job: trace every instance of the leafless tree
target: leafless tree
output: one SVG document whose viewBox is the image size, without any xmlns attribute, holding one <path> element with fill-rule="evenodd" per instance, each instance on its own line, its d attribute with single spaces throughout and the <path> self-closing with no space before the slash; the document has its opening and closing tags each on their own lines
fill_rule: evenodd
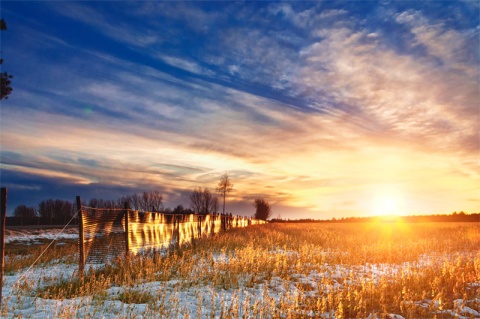
<svg viewBox="0 0 480 319">
<path fill-rule="evenodd" d="M 114 202 L 116 201 L 111 200 L 107 200 L 95 198 L 93 198 L 89 200 L 87 206 L 94 208 L 103 208 L 110 209 L 117 208 L 117 203 Z"/>
<path fill-rule="evenodd" d="M 199 187 L 200 188 L 195 188 L 190 196 L 191 205 L 190 205 L 193 210 L 197 213 L 201 214 L 216 213 L 218 202 L 217 197 L 213 196 L 213 195 L 207 187 L 203 189 Z"/>
<path fill-rule="evenodd" d="M 190 205 L 192 209 L 193 209 L 195 213 L 201 213 L 203 206 L 203 199 L 202 190 L 199 186 L 199 188 L 195 188 L 190 196 Z"/>
<path fill-rule="evenodd" d="M 53 199 L 49 199 L 43 201 L 39 203 L 38 210 L 39 216 L 45 220 L 48 220 L 50 224 L 57 223 L 62 224 L 66 224 L 75 212 L 73 204 L 71 202 L 58 199 L 54 200 Z"/>
<path fill-rule="evenodd" d="M 143 192 L 139 199 L 140 203 L 140 209 L 144 211 L 153 211 L 158 212 L 162 210 L 163 208 L 163 197 L 160 192 L 161 191 L 155 190 L 154 191 L 148 192 Z"/>
<path fill-rule="evenodd" d="M 220 179 L 216 189 L 216 192 L 223 196 L 223 210 L 222 212 L 224 215 L 225 211 L 225 202 L 226 194 L 230 192 L 233 188 L 233 184 L 231 182 L 229 177 L 227 173 L 225 173 Z"/>
<path fill-rule="evenodd" d="M 217 199 L 212 194 L 209 190 L 208 188 L 204 188 L 203 193 L 203 213 L 206 214 L 213 212 L 216 212 L 216 205 Z"/>
<path fill-rule="evenodd" d="M 21 225 L 28 224 L 33 224 L 34 222 L 35 217 L 37 217 L 36 212 L 34 207 L 28 207 L 25 205 L 20 205 L 15 208 L 14 212 L 14 216 L 20 218 L 20 221 Z"/>
<path fill-rule="evenodd" d="M 214 197 L 213 202 L 211 207 L 211 211 L 213 214 L 217 214 L 218 206 L 218 197 Z"/>
<path fill-rule="evenodd" d="M 117 206 L 121 207 L 123 208 L 126 202 L 130 208 L 135 210 L 146 211 L 154 211 L 158 212 L 163 210 L 163 197 L 159 191 L 155 190 L 150 192 L 144 192 L 140 194 L 136 193 L 129 195 L 124 196 L 120 198 L 117 202 Z"/>
</svg>

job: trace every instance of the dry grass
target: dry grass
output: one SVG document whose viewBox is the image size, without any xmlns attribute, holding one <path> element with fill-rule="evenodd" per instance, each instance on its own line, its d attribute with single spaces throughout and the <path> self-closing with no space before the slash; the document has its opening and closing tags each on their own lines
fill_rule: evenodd
<svg viewBox="0 0 480 319">
<path fill-rule="evenodd" d="M 115 308 L 108 308 L 109 302 L 115 300 L 127 304 L 146 304 L 143 313 L 146 317 L 178 317 L 190 313 L 179 300 L 183 292 L 194 291 L 196 297 L 189 297 L 196 306 L 195 316 L 199 318 L 300 318 L 311 317 L 366 318 L 372 313 L 381 318 L 393 313 L 409 318 L 450 318 L 456 315 L 470 316 L 463 312 L 464 307 L 480 311 L 480 225 L 451 223 L 437 224 L 271 224 L 238 229 L 209 238 L 199 240 L 192 246 L 185 246 L 169 255 L 132 256 L 128 261 L 120 260 L 99 270 L 87 272 L 83 278 L 75 277 L 41 286 L 29 294 L 37 298 L 61 300 L 79 297 L 93 297 L 98 305 L 97 311 L 107 310 L 115 312 Z M 67 253 L 74 254 L 64 246 L 55 249 L 45 257 L 44 264 L 50 260 L 64 260 Z M 25 266 L 25 262 L 10 257 L 7 266 L 12 272 Z M 24 290 L 20 289 L 19 294 L 25 293 L 31 285 L 25 284 Z M 148 283 L 158 283 L 154 290 Z M 76 313 L 71 309 L 66 313 Z"/>
</svg>

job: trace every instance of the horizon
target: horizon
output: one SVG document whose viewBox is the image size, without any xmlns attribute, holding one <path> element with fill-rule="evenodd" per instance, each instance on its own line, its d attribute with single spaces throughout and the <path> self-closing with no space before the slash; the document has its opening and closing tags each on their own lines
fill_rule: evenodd
<svg viewBox="0 0 480 319">
<path fill-rule="evenodd" d="M 272 205 L 272 218 L 323 219 L 393 215 L 424 215 L 480 212 L 480 5 L 477 1 L 405 2 L 203 2 L 31 2 L 1 1 L 1 14 L 9 29 L 1 32 L 2 71 L 13 75 L 10 98 L 0 101 L 0 183 L 8 189 L 8 216 L 19 205 L 35 206 L 42 200 L 59 198 L 73 202 L 76 196 L 114 200 L 128 194 L 157 190 L 163 194 L 165 207 L 190 206 L 189 196 L 196 187 L 215 189 L 222 174 L 228 173 L 234 186 L 226 201 L 226 211 L 236 215 L 252 215 L 254 198 L 263 198 Z"/>
</svg>

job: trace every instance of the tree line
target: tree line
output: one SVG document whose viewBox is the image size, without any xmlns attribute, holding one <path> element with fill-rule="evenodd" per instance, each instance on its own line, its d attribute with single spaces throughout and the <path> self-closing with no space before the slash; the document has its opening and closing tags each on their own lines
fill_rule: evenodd
<svg viewBox="0 0 480 319">
<path fill-rule="evenodd" d="M 462 211 L 458 212 L 454 212 L 451 214 L 418 215 L 402 216 L 398 219 L 405 223 L 416 223 L 439 222 L 475 222 L 480 223 L 480 213 L 474 213 L 468 214 Z M 367 223 L 372 222 L 395 223 L 399 221 L 396 219 L 389 220 L 378 216 L 372 217 L 353 217 L 333 218 L 329 220 L 313 219 L 293 219 L 295 220 L 277 218 L 271 219 L 270 222 L 285 223 Z"/>
<path fill-rule="evenodd" d="M 217 196 L 206 187 L 204 188 L 199 187 L 194 189 L 190 195 L 190 207 L 186 207 L 179 205 L 174 208 L 164 208 L 163 203 L 163 196 L 159 190 L 147 191 L 140 193 L 135 193 L 123 196 L 115 200 L 108 200 L 97 198 L 92 198 L 87 201 L 82 202 L 82 206 L 94 208 L 113 209 L 120 209 L 127 208 L 141 211 L 158 212 L 169 214 L 215 214 L 219 213 L 219 201 Z M 14 211 L 14 217 L 8 217 L 7 225 L 65 225 L 76 216 L 76 204 L 67 200 L 57 199 L 48 199 L 42 201 L 36 206 L 18 205 Z M 225 214 L 225 203 L 226 195 L 233 190 L 233 185 L 228 174 L 224 174 L 220 179 L 216 188 L 215 192 L 221 196 L 223 200 L 223 204 L 222 213 Z M 268 202 L 261 198 L 254 200 L 255 213 L 253 218 L 267 220 L 271 214 L 271 207 Z M 72 223 L 77 224 L 76 219 Z"/>
</svg>

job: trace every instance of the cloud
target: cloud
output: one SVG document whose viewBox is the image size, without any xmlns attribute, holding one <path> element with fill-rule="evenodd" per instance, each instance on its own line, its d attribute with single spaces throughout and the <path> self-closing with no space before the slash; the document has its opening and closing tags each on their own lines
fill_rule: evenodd
<svg viewBox="0 0 480 319">
<path fill-rule="evenodd" d="M 195 3 L 189 3 L 189 4 L 178 2 L 143 2 L 138 4 L 133 12 L 140 17 L 155 20 L 157 20 L 159 16 L 164 18 L 162 20 L 172 20 L 180 23 L 191 32 L 198 33 L 209 33 L 212 29 L 226 20 L 228 15 L 228 10 L 232 10 L 236 5 L 233 3 L 223 3 L 222 5 L 223 13 L 215 10 L 206 10 Z"/>
<path fill-rule="evenodd" d="M 440 18 L 434 19 L 423 10 L 397 11 L 390 5 L 384 16 L 372 16 L 372 22 L 329 3 L 302 4 L 270 3 L 266 5 L 229 3 L 219 11 L 200 5 L 149 3 L 122 4 L 121 9 L 85 4 L 63 4 L 54 10 L 70 23 L 95 30 L 91 35 L 99 42 L 90 42 L 85 46 L 77 39 L 47 34 L 45 29 L 22 28 L 22 37 L 11 46 L 17 54 L 13 62 L 17 84 L 7 110 L 2 107 L 2 180 L 19 190 L 29 188 L 45 195 L 50 188 L 61 195 L 111 196 L 160 187 L 171 207 L 181 203 L 188 205 L 188 194 L 195 186 L 214 188 L 221 174 L 229 172 L 234 180 L 235 192 L 231 194 L 232 207 L 252 210 L 250 200 L 256 196 L 268 198 L 282 214 L 304 211 L 304 216 L 316 214 L 358 214 L 369 207 L 358 206 L 387 185 L 423 209 L 450 209 L 463 191 L 463 198 L 475 198 L 480 174 L 477 158 L 479 145 L 478 108 L 478 58 L 472 53 L 479 27 L 454 28 Z M 111 18 L 125 7 L 132 8 L 118 24 Z M 131 27 L 138 17 L 143 17 L 136 28 Z M 162 14 L 163 19 L 154 19 L 156 14 Z M 441 193 L 442 201 L 434 200 Z"/>
<path fill-rule="evenodd" d="M 311 8 L 303 10 L 299 12 L 294 9 L 290 3 L 280 3 L 277 5 L 271 6 L 269 9 L 273 15 L 282 15 L 284 19 L 288 20 L 290 22 L 295 26 L 299 28 L 303 28 L 312 27 L 312 23 L 316 15 L 315 8 Z M 340 13 L 339 10 L 324 12 L 320 18 L 324 18 L 328 16 L 334 16 Z"/>
<path fill-rule="evenodd" d="M 158 57 L 159 58 L 166 63 L 181 69 L 195 74 L 204 75 L 210 75 L 210 76 L 214 74 L 213 72 L 207 69 L 202 67 L 197 63 L 176 57 L 168 56 L 160 54 Z"/>
<path fill-rule="evenodd" d="M 356 121 L 365 131 L 382 132 L 395 139 L 407 139 L 440 150 L 471 150 L 471 142 L 465 142 L 465 137 L 471 138 L 478 137 L 478 123 L 475 118 L 478 113 L 478 88 L 474 79 L 478 77 L 478 69 L 472 68 L 456 48 L 463 45 L 465 41 L 464 35 L 454 32 L 442 33 L 435 27 L 418 29 L 418 24 L 425 25 L 424 21 L 407 13 L 398 15 L 400 22 L 416 21 L 413 30 L 433 55 L 402 54 L 381 45 L 382 38 L 372 38 L 366 30 L 354 30 L 347 28 L 320 29 L 316 32 L 323 39 L 302 50 L 302 67 L 297 84 L 302 90 L 308 91 L 320 101 L 333 106 L 338 112 L 336 116 Z M 439 66 L 435 58 L 441 58 L 444 63 Z"/>
<path fill-rule="evenodd" d="M 231 73 L 230 65 L 235 65 L 235 77 L 246 80 L 251 83 L 260 83 L 271 87 L 278 90 L 282 90 L 287 89 L 289 83 L 288 80 L 295 72 L 293 60 L 294 61 L 297 53 L 292 49 L 279 43 L 278 39 L 262 31 L 250 28 L 230 28 L 225 30 L 219 35 L 220 41 L 225 49 L 222 52 L 223 60 L 219 60 L 220 66 Z M 207 60 L 215 60 L 213 54 L 209 53 Z M 212 46 L 209 52 L 219 53 Z"/>
<path fill-rule="evenodd" d="M 56 3 L 50 6 L 50 8 L 59 14 L 64 16 L 94 27 L 99 32 L 114 40 L 122 43 L 126 43 L 135 47 L 140 47 L 144 48 L 152 45 L 161 43 L 163 40 L 160 30 L 153 30 L 138 22 L 135 27 L 122 20 L 117 18 L 114 14 L 107 14 L 102 11 L 85 4 L 85 3 L 80 4 L 78 3 L 68 2 L 66 3 Z"/>
<path fill-rule="evenodd" d="M 470 55 L 466 52 L 474 46 L 468 48 L 468 43 L 473 39 L 468 37 L 468 33 L 466 34 L 453 29 L 445 29 L 444 23 L 431 23 L 419 11 L 410 10 L 401 13 L 397 15 L 396 20 L 399 23 L 408 26 L 414 37 L 414 41 L 411 46 L 419 45 L 424 46 L 429 55 L 438 59 L 443 63 L 454 69 L 458 66 L 459 67 L 469 61 Z M 478 43 L 478 38 L 476 42 Z"/>
</svg>

